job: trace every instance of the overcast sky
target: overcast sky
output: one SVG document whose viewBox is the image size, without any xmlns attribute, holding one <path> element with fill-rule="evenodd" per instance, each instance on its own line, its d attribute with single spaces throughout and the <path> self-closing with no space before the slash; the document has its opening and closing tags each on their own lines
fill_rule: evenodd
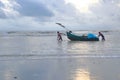
<svg viewBox="0 0 120 80">
<path fill-rule="evenodd" d="M 59 22 L 63 24 L 68 28 L 74 30 L 74 29 L 79 30 L 89 30 L 87 29 L 96 30 L 94 29 L 101 30 L 111 30 L 109 29 L 117 30 L 119 29 L 120 31 L 120 0 L 0 0 L 0 31 L 5 31 L 5 30 L 9 31 L 20 30 L 43 30 L 41 31 L 48 30 L 59 30 L 63 29 L 54 23 Z"/>
</svg>

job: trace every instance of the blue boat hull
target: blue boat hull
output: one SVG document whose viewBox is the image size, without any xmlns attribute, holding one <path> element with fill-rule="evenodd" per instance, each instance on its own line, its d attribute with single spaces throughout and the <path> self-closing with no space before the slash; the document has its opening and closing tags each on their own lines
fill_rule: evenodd
<svg viewBox="0 0 120 80">
<path fill-rule="evenodd" d="M 99 41 L 99 38 L 97 37 L 91 37 L 91 38 L 87 36 L 80 36 L 73 34 L 69 32 L 67 32 L 67 38 L 71 40 L 72 41 Z"/>
</svg>

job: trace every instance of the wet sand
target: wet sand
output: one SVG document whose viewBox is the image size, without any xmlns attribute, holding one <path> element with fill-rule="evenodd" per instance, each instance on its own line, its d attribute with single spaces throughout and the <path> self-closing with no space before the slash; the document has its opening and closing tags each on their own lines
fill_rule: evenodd
<svg viewBox="0 0 120 80">
<path fill-rule="evenodd" d="M 64 41 L 60 42 L 56 40 L 56 35 L 41 36 L 29 36 L 31 35 L 24 36 L 14 35 L 0 36 L 0 43 L 1 41 L 0 50 L 0 80 L 119 80 L 120 78 L 120 72 L 119 68 L 120 64 L 120 55 L 119 32 L 106 32 L 108 33 L 104 33 L 107 41 L 103 42 L 104 41 L 94 42 L 88 42 L 74 41 L 70 41 L 65 37 L 67 36 L 63 36 Z M 117 39 L 115 38 L 118 37 Z"/>
</svg>

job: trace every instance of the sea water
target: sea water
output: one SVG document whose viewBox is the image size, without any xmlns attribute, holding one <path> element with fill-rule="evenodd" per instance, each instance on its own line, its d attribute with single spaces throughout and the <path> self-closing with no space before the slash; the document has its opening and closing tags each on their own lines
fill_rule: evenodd
<svg viewBox="0 0 120 80">
<path fill-rule="evenodd" d="M 63 39 L 63 41 L 57 41 L 57 37 L 56 32 L 1 32 L 0 35 L 0 80 L 15 80 L 13 79 L 22 80 L 119 80 L 120 78 L 120 72 L 119 68 L 120 64 L 120 46 L 119 41 L 120 43 L 120 36 L 119 38 L 120 31 L 104 31 L 103 34 L 105 35 L 106 41 L 101 41 L 101 37 L 99 41 L 71 41 L 67 39 L 66 35 L 62 35 Z M 89 31 L 78 31 L 75 33 L 89 33 Z M 92 31 L 92 33 L 98 34 L 98 32 L 96 31 Z"/>
</svg>

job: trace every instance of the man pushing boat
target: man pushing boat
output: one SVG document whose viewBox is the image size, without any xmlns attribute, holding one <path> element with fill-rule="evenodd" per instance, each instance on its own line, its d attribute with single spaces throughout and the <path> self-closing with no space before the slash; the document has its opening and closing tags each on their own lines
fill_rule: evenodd
<svg viewBox="0 0 120 80">
<path fill-rule="evenodd" d="M 101 36 L 103 41 L 105 41 L 105 37 L 104 36 L 100 31 L 98 37 L 100 37 Z"/>
</svg>

